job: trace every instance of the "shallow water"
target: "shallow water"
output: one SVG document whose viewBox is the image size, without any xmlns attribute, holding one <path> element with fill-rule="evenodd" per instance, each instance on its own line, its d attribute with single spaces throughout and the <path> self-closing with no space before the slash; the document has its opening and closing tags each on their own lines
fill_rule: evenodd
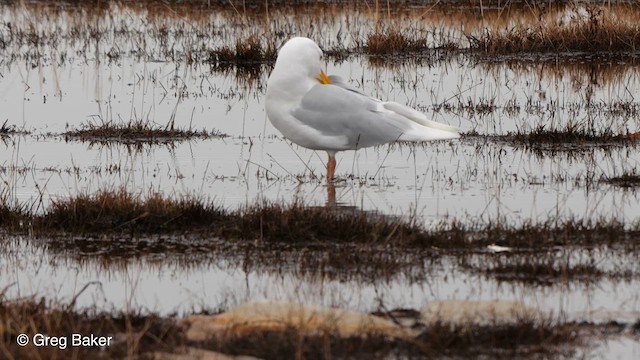
<svg viewBox="0 0 640 360">
<path fill-rule="evenodd" d="M 2 240 L 6 246 L 1 256 L 2 288 L 6 288 L 6 296 L 18 298 L 38 294 L 47 294 L 62 301 L 69 301 L 77 295 L 77 306 L 104 309 L 138 309 L 166 314 L 206 310 L 225 309 L 247 301 L 269 299 L 336 306 L 367 311 L 400 308 L 420 309 L 430 301 L 452 299 L 488 300 L 497 299 L 520 301 L 541 311 L 548 316 L 561 317 L 571 321 L 593 321 L 599 323 L 614 321 L 625 323 L 640 316 L 640 295 L 636 290 L 640 284 L 636 278 L 625 281 L 608 280 L 579 282 L 560 282 L 550 286 L 540 286 L 509 282 L 497 282 L 491 278 L 462 271 L 457 267 L 455 258 L 444 257 L 436 262 L 415 263 L 412 277 L 408 271 L 364 281 L 359 276 L 349 276 L 352 270 L 344 270 L 347 276 L 334 277 L 315 269 L 307 269 L 288 264 L 284 259 L 267 261 L 238 254 L 230 255 L 205 256 L 199 261 L 194 261 L 194 255 L 149 254 L 130 259 L 105 259 L 49 251 L 35 240 L 6 237 Z M 87 289 L 80 294 L 81 288 L 91 283 Z"/>
<path fill-rule="evenodd" d="M 151 190 L 171 195 L 200 194 L 232 209 L 261 200 L 289 203 L 294 197 L 315 205 L 327 201 L 323 181 L 325 154 L 304 149 L 282 139 L 265 117 L 262 87 L 239 85 L 238 79 L 229 74 L 223 75 L 201 68 L 181 69 L 166 63 L 74 65 L 61 69 L 44 66 L 40 77 L 11 65 L 0 83 L 3 104 L 0 117 L 8 119 L 8 123 L 32 131 L 32 135 L 6 137 L 0 145 L 0 175 L 16 199 L 48 206 L 52 198 L 122 186 L 144 192 Z M 338 156 L 338 200 L 343 203 L 392 214 L 416 213 L 428 223 L 447 217 L 489 220 L 502 215 L 511 221 L 543 221 L 550 217 L 618 217 L 632 222 L 639 209 L 636 192 L 597 183 L 602 178 L 622 175 L 637 168 L 640 157 L 633 146 L 585 147 L 556 154 L 530 151 L 505 142 L 486 141 L 482 137 L 412 146 L 398 145 L 342 152 Z M 541 125 L 553 126 L 584 117 L 598 126 L 620 132 L 635 131 L 639 117 L 601 115 L 585 105 L 580 90 L 567 89 L 564 78 L 512 72 L 503 67 L 498 77 L 484 66 L 466 62 L 455 68 L 446 63 L 431 67 L 419 66 L 390 69 L 368 67 L 363 57 L 339 64 L 329 64 L 329 72 L 339 74 L 372 95 L 425 109 L 436 120 L 489 135 L 500 135 Z M 102 121 L 125 122 L 142 119 L 164 126 L 174 119 L 177 127 L 218 131 L 229 136 L 160 145 L 105 144 L 82 142 L 51 135 Z M 541 112 L 522 110 L 510 117 L 499 109 L 483 117 L 456 110 L 435 112 L 432 107 L 458 95 L 475 104 L 489 98 L 501 108 L 511 103 L 525 104 L 527 96 L 537 96 L 542 83 L 547 90 L 545 100 L 538 99 Z M 616 101 L 629 101 L 619 88 L 636 89 L 637 72 L 630 70 L 624 80 L 594 90 L 592 103 L 610 104 Z M 59 71 L 57 86 L 50 84 L 48 72 Z M 14 90 L 23 78 L 27 79 L 24 93 Z M 56 97 L 54 87 L 58 87 L 64 96 Z M 461 96 L 460 89 L 472 89 Z"/>
<path fill-rule="evenodd" d="M 10 201 L 27 202 L 41 213 L 56 199 L 122 186 L 142 193 L 159 192 L 172 196 L 199 195 L 232 209 L 265 201 L 287 204 L 298 200 L 313 207 L 328 201 L 323 173 L 326 154 L 301 148 L 283 139 L 267 120 L 263 107 L 268 65 L 250 78 L 204 65 L 159 58 L 160 51 L 144 57 L 126 53 L 111 62 L 104 55 L 115 41 L 107 36 L 97 47 L 59 62 L 52 47 L 43 46 L 44 58 L 34 62 L 27 56 L 0 61 L 0 121 L 32 132 L 0 138 L 0 187 Z M 638 277 L 623 281 L 611 279 L 546 287 L 506 283 L 455 268 L 455 259 L 445 258 L 420 281 L 403 274 L 368 282 L 355 278 L 332 278 L 311 270 L 303 272 L 289 268 L 246 266 L 247 258 L 215 255 L 198 264 L 177 260 L 171 255 L 150 254 L 116 263 L 86 259 L 81 255 L 51 251 L 34 239 L 0 235 L 5 250 L 0 255 L 0 287 L 10 299 L 34 295 L 65 301 L 73 298 L 86 285 L 97 280 L 78 296 L 77 305 L 105 309 L 140 309 L 164 313 L 223 308 L 255 299 L 282 299 L 373 311 L 379 308 L 420 308 L 430 301 L 446 299 L 511 299 L 574 320 L 638 319 L 640 306 Z M 637 171 L 640 155 L 636 146 L 590 146 L 554 152 L 535 152 L 507 142 L 481 136 L 452 141 L 414 145 L 394 145 L 339 153 L 337 199 L 341 204 L 391 215 L 414 216 L 426 227 L 443 221 L 484 222 L 499 219 L 508 223 L 541 222 L 551 219 L 617 219 L 627 225 L 639 221 L 640 205 L 637 191 L 603 184 L 600 179 Z M 577 57 L 566 61 L 482 59 L 463 54 L 443 60 L 380 65 L 367 56 L 353 56 L 341 62 L 327 61 L 328 74 L 338 74 L 365 93 L 422 109 L 433 119 L 486 135 L 501 135 L 520 130 L 526 132 L 541 125 L 560 128 L 572 122 L 623 133 L 640 130 L 640 106 L 634 95 L 640 93 L 640 68 L 621 61 Z M 83 143 L 60 135 L 87 123 L 122 122 L 146 120 L 163 126 L 174 120 L 177 127 L 217 131 L 228 136 L 164 144 Z M 637 352 L 637 345 L 621 340 L 620 347 L 624 353 Z M 71 42 L 67 54 L 75 53 L 81 45 Z M 114 17 L 141 15 L 115 13 Z M 4 19 L 12 15 L 4 9 Z"/>
</svg>

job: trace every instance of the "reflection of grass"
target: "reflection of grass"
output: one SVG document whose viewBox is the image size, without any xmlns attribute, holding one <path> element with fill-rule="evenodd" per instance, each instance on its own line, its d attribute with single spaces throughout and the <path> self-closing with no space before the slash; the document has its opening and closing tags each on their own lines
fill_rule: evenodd
<svg viewBox="0 0 640 360">
<path fill-rule="evenodd" d="M 75 140 L 97 142 L 162 142 L 162 143 L 199 138 L 219 137 L 224 135 L 216 133 L 210 133 L 203 130 L 181 129 L 175 128 L 171 125 L 163 126 L 157 125 L 149 121 L 136 120 L 132 120 L 127 123 L 118 123 L 111 121 L 104 121 L 100 123 L 91 122 L 84 124 L 81 128 L 67 131 L 63 134 L 67 140 Z"/>
<path fill-rule="evenodd" d="M 517 282 L 534 285 L 544 285 L 565 284 L 571 282 L 581 282 L 585 283 L 596 282 L 603 278 L 629 278 L 635 276 L 625 267 L 616 267 L 615 271 L 608 272 L 595 265 L 593 257 L 582 260 L 573 259 L 566 254 L 553 252 L 516 252 L 498 254 L 477 254 L 461 257 L 461 264 L 462 268 L 473 273 L 482 274 L 499 281 L 512 282 Z"/>
<path fill-rule="evenodd" d="M 321 333 L 316 336 L 300 335 L 296 328 L 283 331 L 265 331 L 253 332 L 239 336 L 231 336 L 216 338 L 202 344 L 222 352 L 255 356 L 266 359 L 281 359 L 283 354 L 299 354 L 304 358 L 326 358 L 330 357 L 363 359 L 380 358 L 409 358 L 438 357 L 469 358 L 502 356 L 507 351 L 511 357 L 545 354 L 559 356 L 573 351 L 567 349 L 561 350 L 558 345 L 566 345 L 576 342 L 578 326 L 564 325 L 539 324 L 526 320 L 514 325 L 497 326 L 468 326 L 457 328 L 439 324 L 427 327 L 417 338 L 409 340 L 394 339 L 381 335 L 376 336 L 343 338 Z"/>
</svg>

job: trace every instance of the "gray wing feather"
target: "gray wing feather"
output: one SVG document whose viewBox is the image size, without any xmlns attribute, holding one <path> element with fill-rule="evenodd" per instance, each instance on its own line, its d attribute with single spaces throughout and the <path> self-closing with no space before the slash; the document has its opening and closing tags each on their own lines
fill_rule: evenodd
<svg viewBox="0 0 640 360">
<path fill-rule="evenodd" d="M 331 82 L 331 84 L 340 87 L 344 89 L 358 94 L 369 98 L 375 101 L 378 101 L 372 98 L 371 98 L 349 84 L 341 77 L 336 75 L 330 75 L 328 76 Z"/>
<path fill-rule="evenodd" d="M 405 132 L 401 121 L 395 121 L 396 114 L 386 111 L 380 102 L 355 91 L 335 85 L 319 85 L 313 87 L 303 98 L 299 106 L 293 109 L 291 114 L 302 123 L 315 129 L 326 136 L 344 136 L 348 139 L 344 149 L 352 149 L 377 145 L 396 140 Z"/>
</svg>

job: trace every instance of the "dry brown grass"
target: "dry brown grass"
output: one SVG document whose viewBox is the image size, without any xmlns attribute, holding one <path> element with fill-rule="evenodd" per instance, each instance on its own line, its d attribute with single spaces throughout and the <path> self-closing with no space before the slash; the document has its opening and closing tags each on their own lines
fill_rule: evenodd
<svg viewBox="0 0 640 360">
<path fill-rule="evenodd" d="M 59 230 L 71 232 L 91 232 L 134 230 L 145 232 L 160 232 L 186 230 L 196 227 L 210 226 L 225 218 L 224 212 L 214 205 L 195 198 L 171 199 L 156 193 L 152 193 L 145 197 L 122 190 L 117 191 L 101 191 L 93 195 L 83 195 L 60 201 L 55 201 L 49 211 L 39 219 L 40 226 L 54 230 Z"/>
<path fill-rule="evenodd" d="M 569 355 L 574 351 L 566 346 L 576 343 L 578 336 L 576 325 L 555 325 L 548 322 L 540 322 L 523 319 L 521 322 L 511 325 L 451 327 L 447 324 L 437 324 L 426 327 L 415 339 L 392 339 L 381 335 L 377 336 L 340 338 L 329 334 L 320 334 L 316 336 L 304 336 L 294 329 L 288 329 L 284 331 L 258 331 L 242 336 L 233 336 L 214 339 L 202 345 L 223 352 L 238 355 L 251 355 L 266 359 L 293 359 L 297 358 L 314 359 L 324 359 L 332 357 L 356 359 L 387 358 L 413 358 L 436 357 L 471 358 L 505 356 L 509 358 L 528 356 L 549 356 L 560 357 Z"/>
<path fill-rule="evenodd" d="M 607 52 L 634 53 L 640 50 L 640 14 L 636 5 L 622 5 L 614 7 L 603 5 L 588 4 L 586 5 L 574 5 L 569 15 L 561 16 L 562 12 L 551 11 L 539 13 L 539 20 L 535 23 L 520 23 L 505 29 L 493 28 L 487 28 L 479 36 L 467 35 L 472 49 L 476 49 L 490 55 L 522 53 L 545 53 L 584 52 L 588 53 L 601 52 Z"/>
<path fill-rule="evenodd" d="M 30 299 L 10 302 L 0 296 L 0 357 L 7 359 L 77 359 L 100 358 L 126 358 L 152 351 L 160 351 L 173 352 L 180 341 L 180 330 L 171 319 L 164 319 L 155 315 L 119 314 L 99 313 L 90 310 L 76 311 L 67 306 L 47 304 L 45 300 Z M 28 345 L 23 347 L 18 346 L 16 340 L 19 334 L 26 334 L 31 338 L 37 333 L 52 336 L 68 336 L 65 350 L 55 346 L 37 347 L 30 341 Z M 75 333 L 85 335 L 93 334 L 97 336 L 113 336 L 110 347 L 72 347 L 70 336 Z"/>
<path fill-rule="evenodd" d="M 586 124 L 570 122 L 561 128 L 551 128 L 541 125 L 529 132 L 524 132 L 520 131 L 506 136 L 513 138 L 513 141 L 522 143 L 528 146 L 538 146 L 542 144 L 568 144 L 623 143 L 630 141 L 624 134 L 615 134 L 610 128 L 599 130 L 594 127 Z"/>
<path fill-rule="evenodd" d="M 66 140 L 76 140 L 94 142 L 118 142 L 141 143 L 165 143 L 192 139 L 197 138 L 224 137 L 226 135 L 215 132 L 208 132 L 204 130 L 196 130 L 175 128 L 172 123 L 162 126 L 153 123 L 149 121 L 137 120 L 132 120 L 126 123 L 121 123 L 113 121 L 89 122 L 83 125 L 78 129 L 69 130 L 62 134 Z"/>
<path fill-rule="evenodd" d="M 170 198 L 154 192 L 145 196 L 122 190 L 102 191 L 92 195 L 81 195 L 56 201 L 43 215 L 32 215 L 4 209 L 4 228 L 20 231 L 17 225 L 19 221 L 29 222 L 34 230 L 43 232 L 60 231 L 72 233 L 134 232 L 149 233 L 187 232 L 197 234 L 204 230 L 208 237 L 220 237 L 226 239 L 262 240 L 276 243 L 291 244 L 338 243 L 387 245 L 397 248 L 410 248 L 452 250 L 483 248 L 491 244 L 514 247 L 543 248 L 566 245 L 605 245 L 615 243 L 626 243 L 637 231 L 637 226 L 626 229 L 617 221 L 586 222 L 574 220 L 527 223 L 517 226 L 506 225 L 504 221 L 486 224 L 470 225 L 457 222 L 442 224 L 427 231 L 409 219 L 389 217 L 355 210 L 337 211 L 331 208 L 319 207 L 307 207 L 297 204 L 286 206 L 270 204 L 258 205 L 235 211 L 227 211 L 209 202 L 194 197 Z"/>
<path fill-rule="evenodd" d="M 635 170 L 629 173 L 625 173 L 619 176 L 615 176 L 599 180 L 604 183 L 610 184 L 614 186 L 630 189 L 636 189 L 640 187 L 640 176 Z"/>
<path fill-rule="evenodd" d="M 219 336 L 200 342 L 191 342 L 184 337 L 183 330 L 172 317 L 163 318 L 155 315 L 110 314 L 87 310 L 77 311 L 68 306 L 60 305 L 47 305 L 44 299 L 38 300 L 28 299 L 11 302 L 0 300 L 0 356 L 9 359 L 77 359 L 100 358 L 120 359 L 131 358 L 153 358 L 158 352 L 171 353 L 184 351 L 185 347 L 208 349 L 232 355 L 252 355 L 266 359 L 294 359 L 302 356 L 306 359 L 325 359 L 331 357 L 362 359 L 393 357 L 420 358 L 426 356 L 451 356 L 457 358 L 475 358 L 479 355 L 493 357 L 507 354 L 511 357 L 538 355 L 555 356 L 571 355 L 573 351 L 569 346 L 575 344 L 579 336 L 580 325 L 559 323 L 543 320 L 522 319 L 514 324 L 477 326 L 471 325 L 455 327 L 438 323 L 421 329 L 417 337 L 409 339 L 391 338 L 380 335 L 342 337 L 337 334 L 326 332 L 315 335 L 303 335 L 295 329 L 286 329 L 282 331 L 254 331 L 235 336 Z M 100 336 L 112 336 L 113 340 L 110 347 L 71 347 L 69 338 L 65 350 L 55 346 L 36 347 L 31 343 L 23 347 L 17 345 L 16 341 L 18 334 L 26 334 L 32 337 L 35 333 L 67 337 L 75 333 Z"/>
<path fill-rule="evenodd" d="M 368 34 L 366 42 L 366 53 L 373 55 L 404 54 L 420 52 L 426 50 L 426 39 L 419 37 L 414 30 L 412 34 L 408 29 L 401 30 L 395 27 L 389 27 L 385 28 L 378 28 Z"/>
<path fill-rule="evenodd" d="M 259 65 L 263 63 L 275 61 L 277 53 L 276 48 L 271 44 L 264 45 L 260 36 L 254 34 L 244 38 L 240 38 L 236 40 L 235 48 L 231 48 L 227 46 L 223 46 L 217 49 L 211 50 L 207 62 L 211 64 L 215 64 L 219 66 L 230 64 L 247 66 L 252 65 Z"/>
<path fill-rule="evenodd" d="M 551 5 L 544 1 L 535 2 L 449 1 L 428 7 L 392 5 L 374 7 L 351 2 L 347 5 L 295 3 L 257 4 L 206 3 L 197 1 L 179 2 L 74 2 L 60 6 L 64 1 L 36 2 L 8 6 L 7 21 L 0 23 L 0 51 L 9 64 L 21 61 L 36 65 L 55 53 L 56 58 L 65 59 L 93 55 L 118 63 L 124 56 L 157 61 L 184 62 L 190 65 L 211 64 L 216 70 L 230 67 L 256 68 L 256 64 L 269 64 L 276 56 L 276 49 L 292 36 L 310 36 L 327 51 L 327 56 L 339 60 L 354 54 L 381 56 L 428 58 L 434 50 L 442 57 L 450 58 L 471 48 L 487 55 L 544 52 L 583 51 L 589 53 L 610 51 L 633 52 L 637 50 L 638 27 L 638 9 L 630 5 L 590 5 L 591 13 L 585 20 L 558 22 L 557 17 L 569 7 L 565 4 Z M 100 44 L 98 54 L 90 48 L 96 43 Z M 119 21 L 123 16 L 134 21 Z M 381 64 L 375 58 L 372 64 Z M 265 66 L 255 71 L 265 71 Z"/>
</svg>

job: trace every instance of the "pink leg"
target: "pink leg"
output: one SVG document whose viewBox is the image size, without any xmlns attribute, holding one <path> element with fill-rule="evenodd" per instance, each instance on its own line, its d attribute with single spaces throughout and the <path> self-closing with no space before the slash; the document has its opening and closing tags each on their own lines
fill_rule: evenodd
<svg viewBox="0 0 640 360">
<path fill-rule="evenodd" d="M 333 181 L 336 165 L 336 160 L 334 155 L 329 154 L 329 158 L 327 164 L 327 181 Z"/>
<path fill-rule="evenodd" d="M 334 155 L 329 153 L 329 158 L 327 164 L 327 190 L 328 198 L 327 205 L 334 206 L 336 202 L 336 191 L 335 186 L 333 180 L 335 172 L 336 164 L 336 160 Z"/>
</svg>

